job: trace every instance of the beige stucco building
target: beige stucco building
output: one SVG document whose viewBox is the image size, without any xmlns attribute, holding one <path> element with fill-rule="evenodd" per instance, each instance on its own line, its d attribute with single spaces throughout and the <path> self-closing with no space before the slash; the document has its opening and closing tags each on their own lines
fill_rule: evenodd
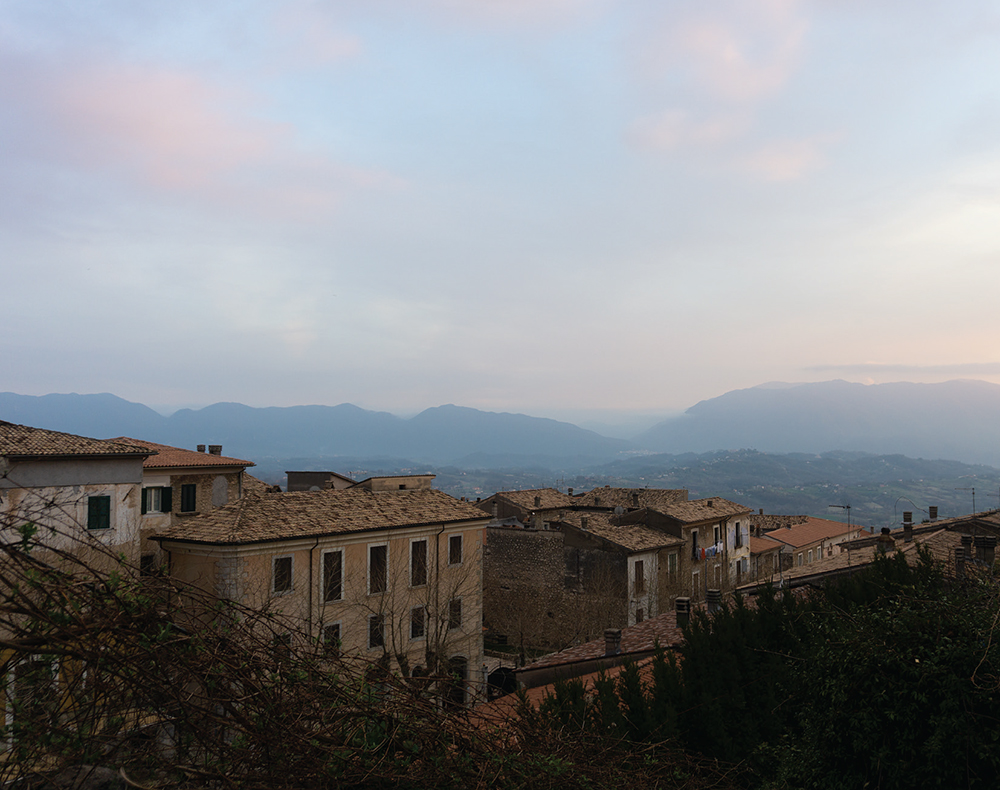
<svg viewBox="0 0 1000 790">
<path fill-rule="evenodd" d="M 165 553 L 171 576 L 250 607 L 268 607 L 287 621 L 290 631 L 326 641 L 333 649 L 386 664 L 408 676 L 448 671 L 462 675 L 476 687 L 482 662 L 482 552 L 487 516 L 473 506 L 430 488 L 431 475 L 408 477 L 371 478 L 349 489 L 248 495 L 236 503 L 183 522 L 154 537 Z"/>
<path fill-rule="evenodd" d="M 100 440 L 0 421 L 0 524 L 6 541 L 13 540 L 22 526 L 29 522 L 38 527 L 37 540 L 54 549 L 73 552 L 84 559 L 91 547 L 90 557 L 102 568 L 104 559 L 111 563 L 119 554 L 134 563 L 138 561 L 141 487 L 144 461 L 153 451 L 126 440 Z"/>
</svg>

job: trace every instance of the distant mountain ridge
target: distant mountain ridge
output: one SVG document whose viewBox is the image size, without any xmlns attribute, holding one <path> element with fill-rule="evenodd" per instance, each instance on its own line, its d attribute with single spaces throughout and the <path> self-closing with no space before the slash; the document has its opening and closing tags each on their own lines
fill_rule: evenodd
<svg viewBox="0 0 1000 790">
<path fill-rule="evenodd" d="M 682 415 L 660 423 L 629 441 L 609 438 L 570 423 L 518 414 L 487 412 L 451 404 L 430 408 L 406 420 L 383 411 L 370 411 L 351 404 L 256 408 L 236 403 L 219 403 L 200 409 L 184 409 L 166 417 L 145 406 L 109 394 L 28 396 L 0 392 L 0 419 L 100 438 L 125 435 L 193 449 L 198 444 L 222 444 L 224 453 L 249 459 L 306 457 L 407 458 L 419 463 L 568 468 L 612 461 L 628 451 L 680 454 L 751 448 L 766 453 L 821 453 L 839 450 L 1000 465 L 1000 386 L 980 381 L 959 380 L 936 384 L 901 383 L 866 385 L 837 381 L 801 384 L 773 382 L 699 402 Z"/>
<path fill-rule="evenodd" d="M 353 405 L 255 408 L 236 403 L 219 403 L 197 410 L 183 409 L 166 418 L 147 407 L 107 394 L 26 396 L 0 392 L 0 419 L 50 429 L 102 438 L 128 436 L 192 449 L 198 444 L 222 444 L 224 454 L 244 458 L 312 456 L 382 456 L 403 457 L 425 462 L 448 462 L 485 452 L 503 457 L 509 462 L 530 463 L 538 459 L 584 463 L 610 459 L 631 446 L 626 441 L 604 437 L 569 423 L 519 414 L 495 413 L 451 405 L 430 408 L 406 420 L 385 412 L 369 411 Z"/>
<path fill-rule="evenodd" d="M 664 421 L 634 439 L 648 450 L 665 453 L 702 452 L 725 449 L 753 448 L 766 453 L 813 452 L 840 450 L 959 460 L 970 463 L 1000 464 L 1000 386 L 983 381 L 957 380 L 937 384 L 895 383 L 867 385 L 838 381 L 781 386 L 775 384 L 734 391 L 696 404 L 679 417 Z"/>
</svg>

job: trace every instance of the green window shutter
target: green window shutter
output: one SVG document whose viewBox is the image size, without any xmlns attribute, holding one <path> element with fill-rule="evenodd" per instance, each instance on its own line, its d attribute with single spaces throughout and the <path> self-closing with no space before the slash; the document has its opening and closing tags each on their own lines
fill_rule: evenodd
<svg viewBox="0 0 1000 790">
<path fill-rule="evenodd" d="M 110 528 L 110 496 L 91 496 L 88 500 L 88 529 L 94 530 Z"/>
<path fill-rule="evenodd" d="M 170 513 L 172 510 L 172 489 L 169 485 L 162 488 L 161 499 L 161 512 L 166 513 Z"/>
<path fill-rule="evenodd" d="M 148 509 L 148 488 L 141 488 L 141 514 L 146 514 Z"/>
</svg>

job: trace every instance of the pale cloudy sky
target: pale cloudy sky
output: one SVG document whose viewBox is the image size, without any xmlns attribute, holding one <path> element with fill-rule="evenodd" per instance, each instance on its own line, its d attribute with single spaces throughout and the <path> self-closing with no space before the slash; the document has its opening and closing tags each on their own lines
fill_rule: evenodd
<svg viewBox="0 0 1000 790">
<path fill-rule="evenodd" d="M 602 410 L 670 412 L 733 389 L 775 380 L 936 381 L 962 377 L 1000 380 L 1000 7 L 993 1 L 835 0 L 604 1 L 600 0 L 369 0 L 309 1 L 0 0 L 0 328 L 3 338 L 0 389 L 28 394 L 107 391 L 162 408 L 230 400 L 261 406 L 346 402 L 405 414 L 444 402 L 569 419 Z"/>
</svg>

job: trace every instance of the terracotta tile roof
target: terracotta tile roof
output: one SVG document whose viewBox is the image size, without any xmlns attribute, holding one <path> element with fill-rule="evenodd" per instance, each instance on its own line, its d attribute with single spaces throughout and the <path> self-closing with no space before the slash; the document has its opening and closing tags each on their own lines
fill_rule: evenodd
<svg viewBox="0 0 1000 790">
<path fill-rule="evenodd" d="M 823 540 L 831 539 L 845 535 L 857 533 L 861 528 L 857 525 L 850 527 L 843 523 L 817 518 L 807 517 L 805 521 L 789 527 L 783 527 L 766 532 L 765 536 L 770 539 L 797 548 L 813 544 Z"/>
<path fill-rule="evenodd" d="M 752 526 L 758 527 L 762 530 L 769 530 L 781 527 L 790 527 L 794 525 L 803 523 L 809 519 L 808 515 L 797 515 L 765 514 L 752 513 L 749 519 Z"/>
<path fill-rule="evenodd" d="M 792 567 L 781 572 L 781 585 L 808 584 L 814 576 L 818 582 L 825 575 L 841 573 L 852 568 L 858 568 L 871 563 L 878 549 L 876 544 L 869 540 L 868 544 L 840 552 L 805 565 Z M 917 546 L 923 546 L 930 550 L 934 557 L 945 564 L 945 568 L 954 566 L 954 549 L 961 545 L 961 534 L 943 528 L 936 531 L 914 536 L 913 541 L 909 543 L 904 542 L 901 530 L 892 534 L 895 540 L 895 549 L 904 553 L 912 563 L 917 554 Z M 740 589 L 751 589 L 760 585 L 754 584 L 744 585 Z"/>
<path fill-rule="evenodd" d="M 260 479 L 253 476 L 248 473 L 244 473 L 243 478 L 243 495 L 271 493 L 276 487 Z"/>
<path fill-rule="evenodd" d="M 478 706 L 470 713 L 470 722 L 477 726 L 491 727 L 502 727 L 513 719 L 519 709 L 519 696 L 514 692 L 493 701 Z M 593 691 L 597 679 L 602 675 L 613 680 L 625 670 L 625 664 L 617 664 L 573 679 L 582 683 L 586 691 Z M 555 682 L 523 690 L 529 705 L 536 708 L 547 698 L 555 695 Z M 654 660 L 653 655 L 635 662 L 640 680 L 648 689 L 653 683 L 652 665 Z"/>
<path fill-rule="evenodd" d="M 675 611 L 670 611 L 622 630 L 620 655 L 653 651 L 655 641 L 664 648 L 668 648 L 680 645 L 683 641 L 682 631 L 677 624 Z M 525 666 L 520 671 L 527 671 L 596 659 L 604 657 L 606 652 L 606 642 L 602 638 L 544 656 Z"/>
<path fill-rule="evenodd" d="M 678 502 L 662 507 L 654 508 L 659 512 L 669 516 L 681 522 L 690 524 L 707 521 L 716 521 L 721 519 L 750 513 L 750 508 L 719 497 L 711 497 L 702 499 Z"/>
<path fill-rule="evenodd" d="M 626 508 L 647 508 L 660 509 L 665 506 L 680 502 L 688 501 L 688 491 L 683 489 L 614 488 L 606 485 L 572 497 L 577 506 L 604 507 L 612 509 L 618 506 Z M 637 495 L 638 505 L 634 504 Z"/>
<path fill-rule="evenodd" d="M 252 543 L 414 526 L 469 521 L 487 521 L 487 517 L 478 508 L 433 489 L 379 492 L 353 488 L 310 492 L 251 494 L 234 504 L 225 506 L 175 525 L 155 538 L 197 543 L 222 544 Z"/>
<path fill-rule="evenodd" d="M 127 455 L 150 455 L 150 449 L 128 439 L 101 440 L 65 433 L 31 427 L 0 421 L 0 455 L 12 458 L 23 457 L 104 456 Z"/>
<path fill-rule="evenodd" d="M 479 503 L 481 506 L 495 498 L 504 500 L 524 510 L 546 510 L 570 507 L 576 503 L 575 498 L 551 488 L 508 491 L 499 492 Z M 535 497 L 540 498 L 540 505 L 535 506 Z"/>
<path fill-rule="evenodd" d="M 179 467 L 240 466 L 247 467 L 254 466 L 254 462 L 235 458 L 194 451 L 126 437 L 118 437 L 112 441 L 125 442 L 144 447 L 157 453 L 147 458 L 143 465 L 145 469 L 157 469 Z"/>
<path fill-rule="evenodd" d="M 758 554 L 762 554 L 769 551 L 780 550 L 784 544 L 770 539 L 766 537 L 756 537 L 751 535 L 749 539 L 750 555 Z"/>
<path fill-rule="evenodd" d="M 674 536 L 641 524 L 615 524 L 616 517 L 609 513 L 577 511 L 565 511 L 558 521 L 582 529 L 582 519 L 587 518 L 587 531 L 612 542 L 630 551 L 645 551 L 673 545 L 685 545 L 685 541 Z"/>
</svg>

